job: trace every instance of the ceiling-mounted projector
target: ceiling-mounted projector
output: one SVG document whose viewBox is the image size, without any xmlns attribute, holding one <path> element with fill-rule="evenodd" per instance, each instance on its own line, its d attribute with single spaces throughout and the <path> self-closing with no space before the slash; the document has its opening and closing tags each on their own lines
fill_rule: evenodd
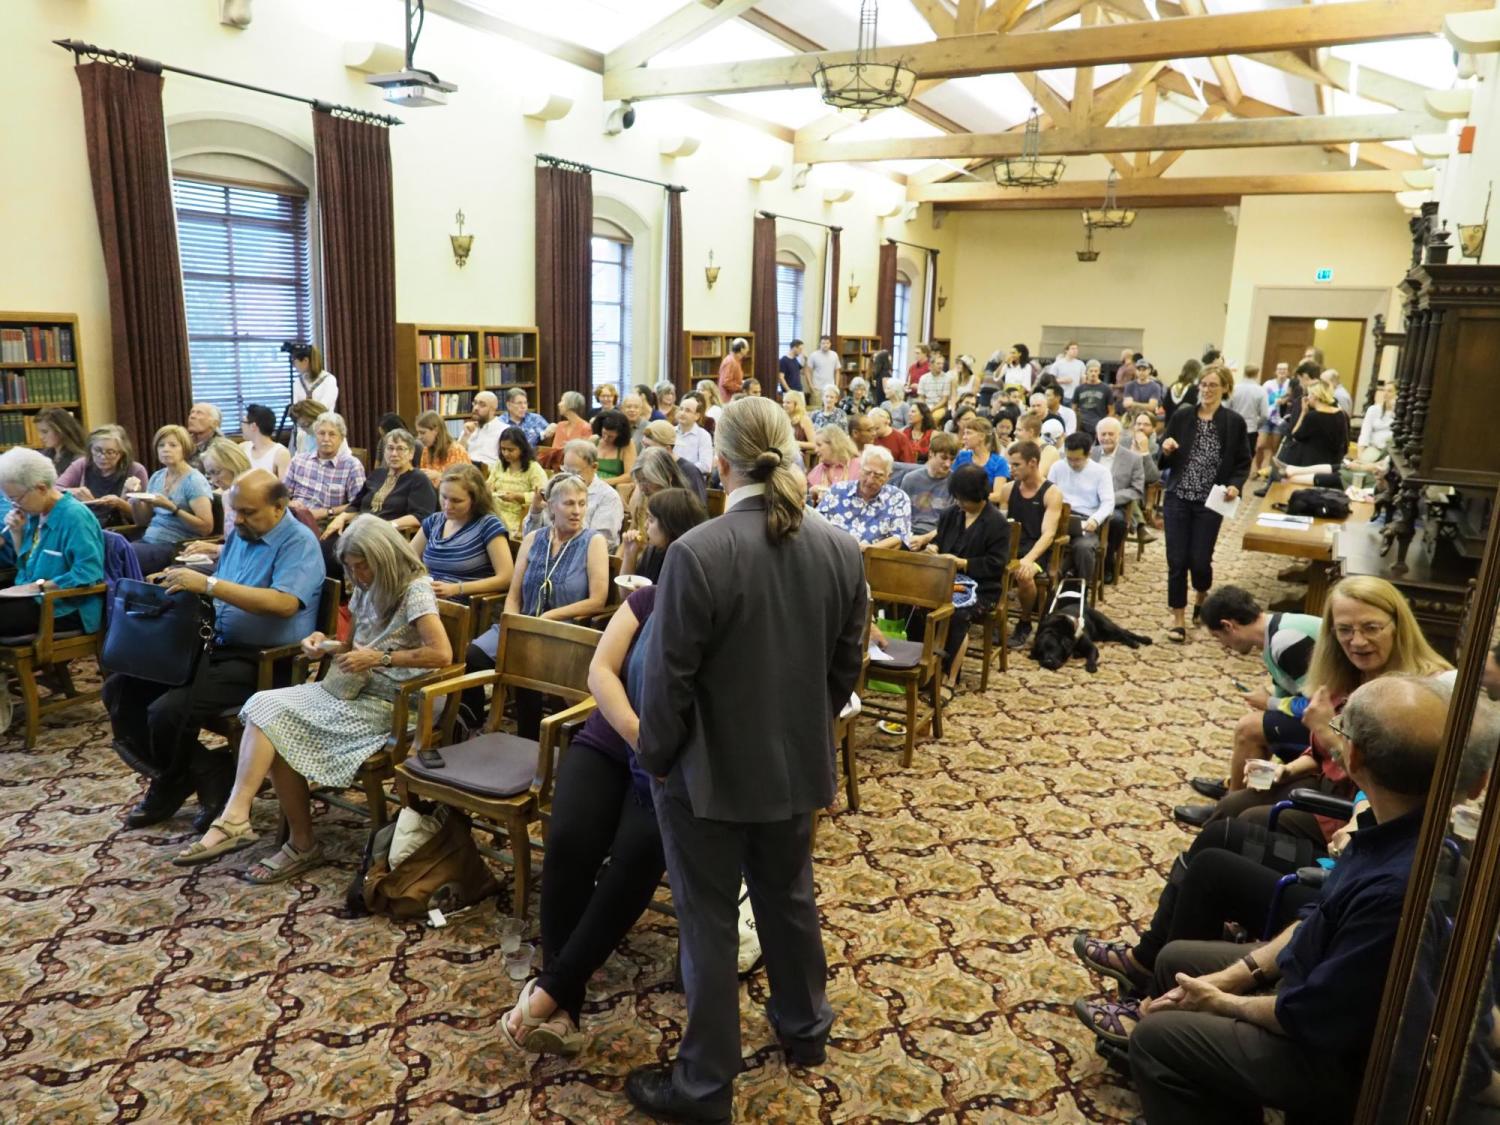
<svg viewBox="0 0 1500 1125">
<path fill-rule="evenodd" d="M 390 103 L 411 108 L 441 106 L 447 104 L 447 95 L 457 90 L 456 84 L 442 81 L 429 71 L 408 68 L 398 72 L 369 76 L 366 83 L 384 88 L 384 99 Z"/>
<path fill-rule="evenodd" d="M 370 76 L 366 80 L 368 84 L 383 88 L 385 100 L 389 103 L 410 108 L 420 108 L 447 105 L 447 95 L 457 91 L 456 84 L 442 81 L 431 71 L 415 68 L 414 53 L 425 22 L 425 0 L 405 0 L 406 21 L 405 36 L 405 68 L 397 72 Z"/>
</svg>

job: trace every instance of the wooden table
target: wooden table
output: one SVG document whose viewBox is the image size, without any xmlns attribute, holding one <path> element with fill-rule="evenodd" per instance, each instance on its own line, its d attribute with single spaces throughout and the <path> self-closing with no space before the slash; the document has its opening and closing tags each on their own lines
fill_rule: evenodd
<svg viewBox="0 0 1500 1125">
<path fill-rule="evenodd" d="M 1303 613 L 1321 614 L 1337 559 L 1336 538 L 1341 531 L 1368 524 L 1373 516 L 1373 504 L 1368 502 L 1352 502 L 1350 515 L 1345 520 L 1317 519 L 1306 529 L 1265 527 L 1255 522 L 1262 513 L 1278 512 L 1276 504 L 1285 504 L 1293 493 L 1307 486 L 1281 481 L 1272 486 L 1264 498 L 1260 498 L 1243 535 L 1242 547 L 1247 550 L 1303 559 L 1309 562 L 1307 591 L 1303 601 Z"/>
</svg>

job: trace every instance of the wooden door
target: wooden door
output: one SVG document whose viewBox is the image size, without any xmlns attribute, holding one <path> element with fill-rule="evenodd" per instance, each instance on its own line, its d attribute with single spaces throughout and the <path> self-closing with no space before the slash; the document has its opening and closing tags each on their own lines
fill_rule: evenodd
<svg viewBox="0 0 1500 1125">
<path fill-rule="evenodd" d="M 1315 323 L 1313 318 L 1272 317 L 1269 321 L 1266 339 L 1266 347 L 1262 367 L 1262 371 L 1274 371 L 1278 363 L 1287 363 L 1292 371 L 1300 363 L 1307 348 L 1314 345 Z"/>
</svg>

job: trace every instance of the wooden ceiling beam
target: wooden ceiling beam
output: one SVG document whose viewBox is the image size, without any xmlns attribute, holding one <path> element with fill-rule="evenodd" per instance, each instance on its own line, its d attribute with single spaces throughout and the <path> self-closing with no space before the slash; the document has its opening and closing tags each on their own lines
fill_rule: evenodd
<svg viewBox="0 0 1500 1125">
<path fill-rule="evenodd" d="M 955 35 L 956 9 L 951 0 L 910 0 L 912 6 L 923 18 L 935 35 L 941 37 Z"/>
<path fill-rule="evenodd" d="M 1339 3 L 1275 9 L 1011 35 L 982 34 L 876 49 L 875 61 L 906 63 L 922 78 L 944 78 L 1213 55 L 1228 43 L 1251 53 L 1408 38 L 1437 33 L 1446 14 L 1489 8 L 1493 0 L 1349 0 Z M 603 95 L 609 99 L 638 99 L 807 87 L 813 85 L 812 70 L 820 62 L 850 62 L 854 52 L 842 51 L 694 66 L 606 71 Z"/>
<path fill-rule="evenodd" d="M 1365 99 L 1409 111 L 1425 109 L 1425 95 L 1432 89 L 1418 83 L 1361 65 L 1358 71 L 1358 95 Z M 1349 92 L 1353 69 L 1347 61 L 1323 51 L 1319 60 L 1320 68 L 1334 88 Z"/>
<path fill-rule="evenodd" d="M 1158 97 L 1158 84 L 1152 81 L 1142 90 L 1138 118 L 1139 127 L 1149 127 L 1155 124 L 1155 113 Z M 1151 160 L 1151 149 L 1141 149 L 1135 153 L 1134 167 L 1137 174 L 1145 171 Z"/>
<path fill-rule="evenodd" d="M 695 0 L 691 1 L 606 54 L 604 60 L 605 72 L 642 66 L 655 55 L 692 41 L 709 31 L 751 9 L 757 0 L 721 0 L 712 7 Z"/>
<path fill-rule="evenodd" d="M 953 34 L 960 35 L 970 35 L 978 32 L 978 19 L 985 5 L 983 0 L 958 0 L 957 11 L 954 22 Z"/>
<path fill-rule="evenodd" d="M 1158 61 L 1134 64 L 1129 74 L 1096 90 L 1094 94 L 1094 108 L 1088 124 L 1095 126 L 1106 125 L 1134 98 L 1152 85 L 1155 78 L 1168 64 L 1164 61 Z"/>
<path fill-rule="evenodd" d="M 1116 182 L 1116 199 L 1123 206 L 1134 206 L 1146 201 L 1179 200 L 1200 197 L 1318 194 L 1383 194 L 1407 190 L 1403 173 L 1385 170 L 1228 176 L 1220 177 L 1126 178 Z M 926 202 L 941 206 L 969 203 L 1028 202 L 1039 208 L 1092 206 L 1104 197 L 1107 185 L 1102 181 L 1063 181 L 1054 187 L 1027 191 L 972 181 L 908 184 L 907 199 L 913 202 Z"/>
<path fill-rule="evenodd" d="M 1269 147 L 1405 140 L 1422 131 L 1439 131 L 1440 123 L 1422 114 L 1400 113 L 1347 116 L 1290 116 L 1245 120 L 1216 121 L 1228 108 L 1222 103 L 1213 103 L 1197 123 L 1111 127 L 1055 127 L 1040 132 L 1040 154 L 1066 156 L 1177 149 L 1188 150 Z M 796 143 L 793 157 L 799 164 L 857 160 L 990 158 L 1020 155 L 1025 136 L 1018 131 L 990 134 L 957 134 L 952 136 Z M 1042 105 L 1050 117 L 1068 105 L 1053 94 L 1056 105 Z"/>
</svg>

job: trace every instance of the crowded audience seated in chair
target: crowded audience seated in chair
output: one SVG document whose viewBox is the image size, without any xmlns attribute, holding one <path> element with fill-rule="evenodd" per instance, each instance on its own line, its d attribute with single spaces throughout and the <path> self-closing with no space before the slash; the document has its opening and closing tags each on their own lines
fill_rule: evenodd
<svg viewBox="0 0 1500 1125">
<path fill-rule="evenodd" d="M 562 470 L 578 477 L 587 488 L 588 504 L 584 525 L 602 534 L 611 553 L 619 545 L 625 511 L 620 491 L 600 477 L 597 470 L 597 448 L 591 441 L 575 440 L 565 445 Z M 540 488 L 534 492 L 522 530 L 524 534 L 546 527 L 550 519 L 550 510 Z M 632 458 L 632 474 L 640 462 L 640 458 Z"/>
<path fill-rule="evenodd" d="M 201 458 L 203 475 L 212 488 L 211 500 L 215 521 L 212 532 L 226 536 L 232 531 L 235 517 L 232 508 L 225 503 L 225 495 L 236 479 L 250 470 L 251 465 L 248 457 L 238 444 L 226 438 L 220 437 L 214 439 L 204 451 Z"/>
<path fill-rule="evenodd" d="M 195 681 L 186 687 L 170 688 L 116 671 L 104 683 L 103 699 L 111 719 L 115 749 L 127 765 L 151 780 L 145 796 L 125 817 L 128 827 L 145 827 L 171 818 L 195 789 L 199 798 L 199 830 L 220 813 L 234 773 L 233 751 L 208 751 L 198 738 L 203 724 L 242 704 L 256 688 L 260 650 L 297 642 L 313 630 L 326 571 L 315 534 L 290 513 L 285 485 L 263 470 L 252 470 L 233 485 L 226 502 L 236 513 L 235 530 L 227 539 L 212 574 L 186 568 L 168 569 L 161 579 L 167 589 L 210 597 L 215 605 L 214 646 L 199 664 Z"/>
<path fill-rule="evenodd" d="M 581 1013 L 588 982 L 644 912 L 666 869 L 651 793 L 651 779 L 636 759 L 633 748 L 639 740 L 639 700 L 647 679 L 644 640 L 659 588 L 653 584 L 631 594 L 608 622 L 590 669 L 589 686 L 598 705 L 558 762 L 542 877 L 541 926 L 546 969 L 528 984 L 501 1027 L 508 1042 L 527 1052 L 573 1055 L 582 1049 Z M 663 555 L 672 542 L 708 518 L 693 492 L 674 487 L 651 495 L 645 540 Z"/>
<path fill-rule="evenodd" d="M 1010 479 L 1009 463 L 996 444 L 992 423 L 975 413 L 971 413 L 962 419 L 957 430 L 961 448 L 953 460 L 955 469 L 971 462 L 984 470 L 990 483 L 992 496 L 999 496 L 999 481 Z"/>
<path fill-rule="evenodd" d="M 1072 513 L 1068 530 L 1071 573 L 1087 581 L 1093 576 L 1101 539 L 1100 532 L 1115 513 L 1112 473 L 1099 462 L 1089 459 L 1094 440 L 1086 433 L 1070 433 L 1064 441 L 1064 459 L 1053 466 L 1047 477 L 1061 492 Z"/>
<path fill-rule="evenodd" d="M 841 400 L 839 388 L 836 384 L 824 385 L 820 392 L 821 409 L 811 412 L 812 423 L 820 431 L 828 425 L 835 425 L 847 432 L 849 428 L 849 416 L 839 406 Z"/>
<path fill-rule="evenodd" d="M 679 459 L 688 461 L 706 476 L 712 471 L 713 439 L 701 424 L 703 405 L 696 395 L 687 395 L 676 409 L 676 424 L 677 436 L 673 451 Z"/>
<path fill-rule="evenodd" d="M 202 471 L 202 456 L 212 442 L 222 436 L 222 414 L 219 408 L 212 403 L 199 403 L 192 404 L 185 427 L 191 439 L 193 446 L 188 459 L 192 467 Z"/>
<path fill-rule="evenodd" d="M 0 487 L 8 503 L 0 549 L 0 568 L 14 569 L 13 590 L 34 589 L 34 595 L 0 597 L 0 638 L 26 637 L 39 631 L 45 590 L 85 588 L 104 582 L 104 538 L 98 521 L 82 502 L 57 487 L 54 462 L 38 451 L 17 447 L 0 454 Z M 93 632 L 100 627 L 104 600 L 100 595 L 55 600 L 51 609 L 54 632 Z"/>
<path fill-rule="evenodd" d="M 646 424 L 642 432 L 642 452 L 655 448 L 666 452 L 674 458 L 680 479 L 699 496 L 701 502 L 707 503 L 708 487 L 708 477 L 693 462 L 676 455 L 677 429 L 663 419 Z M 638 470 L 632 474 L 632 488 L 641 480 L 641 474 Z M 661 487 L 677 487 L 675 476 L 672 484 L 662 483 Z M 622 498 L 628 490 L 621 485 Z M 654 477 L 662 474 L 649 474 Z M 638 458 L 637 469 L 641 463 Z"/>
<path fill-rule="evenodd" d="M 87 456 L 87 444 L 80 423 L 70 410 L 54 407 L 46 407 L 36 412 L 32 423 L 40 447 L 39 452 L 52 463 L 58 477 L 64 476 L 70 468 Z"/>
<path fill-rule="evenodd" d="M 520 546 L 504 609 L 506 614 L 524 614 L 549 620 L 576 621 L 591 618 L 605 609 L 609 590 L 609 549 L 604 535 L 587 525 L 588 488 L 578 476 L 561 473 L 547 481 L 542 493 L 549 517 L 546 526 L 526 534 Z M 498 623 L 471 643 L 465 656 L 468 672 L 493 670 L 502 629 Z M 517 732 L 522 738 L 537 739 L 542 711 L 542 696 L 530 691 L 516 692 Z M 473 729 L 484 710 L 482 694 L 466 692 L 463 700 L 468 726 Z"/>
<path fill-rule="evenodd" d="M 241 439 L 239 446 L 246 456 L 251 467 L 271 472 L 279 478 L 284 476 L 292 455 L 289 449 L 276 440 L 276 416 L 269 407 L 259 404 L 250 404 L 245 409 L 241 422 Z"/>
<path fill-rule="evenodd" d="M 336 568 L 333 559 L 334 541 L 359 515 L 370 514 L 391 522 L 398 531 L 413 533 L 437 510 L 437 493 L 430 479 L 413 463 L 419 443 L 408 430 L 394 429 L 384 437 L 382 458 L 384 463 L 372 471 L 346 509 L 329 521 L 322 535 L 328 571 Z"/>
<path fill-rule="evenodd" d="M 428 477 L 436 487 L 447 469 L 456 465 L 472 465 L 472 460 L 467 450 L 452 437 L 443 418 L 438 412 L 429 410 L 418 414 L 415 420 L 415 434 L 420 446 L 418 466 Z"/>
<path fill-rule="evenodd" d="M 546 485 L 547 471 L 536 459 L 532 446 L 520 428 L 511 426 L 505 429 L 499 437 L 498 458 L 488 467 L 488 484 L 495 502 L 495 511 L 511 536 L 520 536 L 525 518 L 537 492 Z"/>
<path fill-rule="evenodd" d="M 188 461 L 193 445 L 187 431 L 181 426 L 169 425 L 158 430 L 154 443 L 158 461 L 163 466 L 149 478 L 146 492 L 133 494 L 131 500 L 135 522 L 144 526 L 144 533 L 131 543 L 143 573 L 150 575 L 163 569 L 178 553 L 181 544 L 190 539 L 213 534 L 212 487 L 203 475 Z"/>
<path fill-rule="evenodd" d="M 1131 506 L 1141 504 L 1144 499 L 1146 482 L 1145 461 L 1142 456 L 1121 444 L 1122 429 L 1120 421 L 1112 416 L 1100 420 L 1095 427 L 1098 440 L 1088 456 L 1109 471 L 1113 495 L 1113 510 L 1107 519 L 1104 546 L 1106 553 L 1105 581 L 1112 582 L 1117 578 L 1114 571 L 1116 554 L 1127 533 Z"/>
<path fill-rule="evenodd" d="M 506 591 L 512 576 L 513 564 L 506 529 L 494 512 L 493 501 L 483 474 L 471 464 L 457 464 L 446 470 L 438 486 L 439 510 L 424 519 L 411 541 L 413 551 L 421 560 L 431 578 L 436 597 L 466 602 L 472 597 Z"/>
<path fill-rule="evenodd" d="M 309 785 L 347 787 L 367 758 L 385 746 L 391 731 L 393 703 L 403 681 L 452 663 L 451 644 L 441 621 L 431 579 L 409 543 L 391 523 L 367 513 L 356 518 L 340 538 L 335 556 L 351 588 L 352 643 L 346 645 L 317 631 L 306 633 L 301 646 L 308 660 L 319 660 L 333 650 L 332 666 L 322 680 L 251 694 L 239 714 L 244 730 L 235 765 L 234 784 L 223 807 L 200 839 L 173 858 L 178 865 L 198 865 L 251 846 L 257 838 L 250 822 L 251 803 L 269 773 L 290 832 L 285 844 L 247 869 L 245 880 L 259 884 L 284 881 L 325 862 L 313 830 Z"/>
<path fill-rule="evenodd" d="M 911 534 L 911 499 L 899 488 L 889 483 L 893 468 L 893 460 L 888 450 L 878 446 L 869 446 L 862 455 L 858 479 L 830 485 L 817 504 L 818 513 L 835 526 L 847 531 L 859 541 L 862 549 L 870 547 L 898 548 Z"/>
<path fill-rule="evenodd" d="M 57 487 L 72 494 L 75 498 L 88 505 L 103 527 L 133 522 L 133 510 L 127 497 L 132 493 L 145 491 L 149 480 L 145 467 L 134 460 L 129 438 L 122 427 L 110 424 L 97 428 L 88 436 L 86 457 L 77 459 L 57 477 Z"/>
<path fill-rule="evenodd" d="M 314 451 L 294 455 L 284 477 L 292 506 L 305 509 L 319 525 L 344 511 L 364 487 L 366 476 L 364 467 L 351 453 L 347 444 L 347 426 L 342 415 L 324 410 L 313 423 Z"/>
<path fill-rule="evenodd" d="M 1407 600 L 1388 581 L 1372 576 L 1354 576 L 1341 580 L 1329 593 L 1303 688 L 1308 700 L 1299 717 L 1310 733 L 1309 744 L 1289 762 L 1278 762 L 1268 788 L 1240 788 L 1229 792 L 1214 806 L 1177 806 L 1173 816 L 1191 826 L 1235 815 L 1264 824 L 1272 806 L 1296 788 L 1311 788 L 1344 798 L 1354 793 L 1349 777 L 1332 753 L 1338 744 L 1334 733 L 1338 713 L 1356 686 L 1383 676 L 1400 673 L 1452 679 L 1452 666 L 1435 652 L 1424 637 Z M 1334 827 L 1305 812 L 1292 811 L 1280 815 L 1282 829 L 1324 844 Z"/>
<path fill-rule="evenodd" d="M 900 482 L 900 488 L 909 498 L 911 509 L 911 523 L 913 534 L 918 535 L 935 532 L 941 517 L 955 503 L 950 488 L 959 442 L 954 435 L 939 432 L 933 435 L 928 458 L 924 464 L 905 473 Z"/>
<path fill-rule="evenodd" d="M 548 420 L 541 414 L 531 410 L 527 393 L 523 388 L 513 387 L 505 393 L 505 415 L 500 419 L 503 429 L 513 426 L 521 428 L 534 448 L 538 447 L 549 424 Z"/>
<path fill-rule="evenodd" d="M 482 467 L 493 465 L 500 460 L 499 443 L 504 431 L 512 426 L 520 427 L 521 420 L 529 417 L 526 408 L 525 392 L 516 388 L 520 395 L 519 408 L 521 419 L 515 418 L 511 403 L 507 401 L 508 416 L 501 419 L 499 398 L 491 391 L 481 391 L 473 396 L 471 408 L 471 417 L 464 422 L 456 441 L 468 454 L 471 462 Z M 528 445 L 540 438 L 540 430 L 535 438 L 528 437 Z"/>
<path fill-rule="evenodd" d="M 625 415 L 618 411 L 599 411 L 594 414 L 590 422 L 593 435 L 592 442 L 596 447 L 595 468 L 597 476 L 607 483 L 627 480 L 638 453 L 632 438 L 632 427 Z"/>
<path fill-rule="evenodd" d="M 1058 533 L 1063 507 L 1061 492 L 1041 473 L 1041 451 L 1033 441 L 1023 440 L 1012 445 L 1007 453 L 1012 477 L 1004 486 L 1000 503 L 1011 522 L 1017 525 L 1018 557 L 1011 566 L 1017 592 L 1019 620 L 1008 641 L 1010 648 L 1023 648 L 1030 635 L 1032 614 L 1045 613 L 1045 607 L 1038 607 L 1038 581 L 1046 572 L 1052 544 Z"/>
</svg>

